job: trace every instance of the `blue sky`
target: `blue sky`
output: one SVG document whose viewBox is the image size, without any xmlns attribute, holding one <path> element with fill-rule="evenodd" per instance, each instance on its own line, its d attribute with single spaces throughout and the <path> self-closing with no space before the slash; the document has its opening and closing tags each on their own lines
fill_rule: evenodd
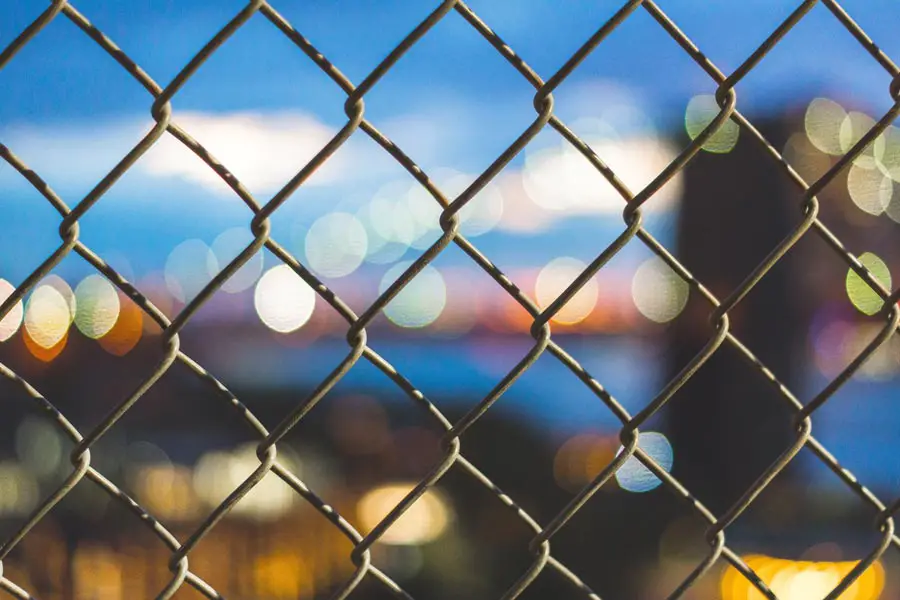
<svg viewBox="0 0 900 600">
<path fill-rule="evenodd" d="M 149 95 L 68 20 L 60 16 L 0 72 L 0 137 L 73 205 L 125 154 L 151 124 Z M 459 15 L 450 14 L 404 57 L 366 98 L 367 117 L 427 170 L 450 169 L 475 177 L 533 120 L 532 89 Z M 175 118 L 218 154 L 229 152 L 213 142 L 229 119 L 255 118 L 250 131 L 263 136 L 286 131 L 283 151 L 274 159 L 260 158 L 273 171 L 252 190 L 264 201 L 344 122 L 342 92 L 264 18 L 257 14 L 202 67 L 174 100 Z M 556 92 L 557 113 L 568 122 L 599 118 L 627 124 L 616 134 L 628 139 L 654 130 L 678 140 L 685 107 L 691 96 L 714 91 L 714 85 L 643 10 L 636 11 Z M 168 252 L 183 239 L 196 236 L 208 242 L 223 228 L 247 225 L 249 213 L 238 201 L 194 176 L 203 166 L 182 167 L 169 143 L 150 152 L 84 219 L 84 239 L 101 252 L 118 251 L 133 256 L 140 270 L 160 268 Z M 823 6 L 817 6 L 738 88 L 740 108 L 751 115 L 769 114 L 824 93 L 876 114 L 889 105 L 889 78 Z M 237 0 L 155 1 L 82 0 L 75 5 L 163 86 L 245 3 Z M 401 0 L 389 3 L 320 1 L 278 1 L 277 8 L 355 83 L 359 83 L 392 47 L 432 9 L 431 3 Z M 474 0 L 469 5 L 546 79 L 618 8 L 619 2 Z M 671 0 L 658 3 L 723 71 L 733 70 L 798 3 L 760 0 L 752 2 Z M 408 176 L 360 133 L 335 156 L 335 165 L 318 175 L 277 213 L 275 234 L 283 235 L 335 207 L 355 210 L 385 184 Z M 56 244 L 55 215 L 7 166 L 0 167 L 0 191 L 6 208 L 0 275 L 15 282 Z M 895 34 L 900 8 L 886 0 L 854 0 L 843 5 L 890 55 L 900 56 L 900 41 Z M 592 229 L 578 225 L 577 213 L 554 216 L 552 228 L 500 232 L 483 241 L 500 253 L 522 235 L 581 244 Z M 40 0 L 18 0 L 5 8 L 0 26 L 0 44 L 6 44 L 47 5 Z M 595 224 L 610 238 L 621 225 L 616 210 L 599 210 Z M 528 150 L 559 144 L 556 134 L 545 131 Z M 241 178 L 260 178 L 258 168 L 232 166 Z M 637 118 L 624 120 L 622 108 L 636 109 Z M 600 250 L 595 238 L 584 254 Z M 521 169 L 527 153 L 509 167 Z M 76 268 L 68 259 L 60 269 Z M 296 149 L 290 140 L 305 140 Z"/>
</svg>

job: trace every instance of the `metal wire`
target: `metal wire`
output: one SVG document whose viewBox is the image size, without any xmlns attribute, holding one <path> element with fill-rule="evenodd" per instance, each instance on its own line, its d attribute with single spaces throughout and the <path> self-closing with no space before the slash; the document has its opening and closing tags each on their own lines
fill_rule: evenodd
<svg viewBox="0 0 900 600">
<path fill-rule="evenodd" d="M 150 94 L 154 127 L 73 209 L 4 144 L 0 153 L 60 214 L 60 245 L 0 306 L 0 319 L 64 258 L 74 251 L 123 292 L 162 328 L 163 358 L 145 373 L 143 381 L 94 427 L 81 432 L 30 383 L 0 363 L 0 374 L 17 384 L 74 444 L 71 473 L 0 547 L 0 588 L 16 599 L 32 598 L 28 591 L 2 575 L 2 561 L 84 477 L 129 510 L 169 549 L 171 578 L 156 598 L 170 599 L 182 585 L 189 585 L 209 599 L 222 596 L 189 569 L 190 552 L 267 473 L 273 472 L 354 545 L 349 557 L 356 569 L 333 596 L 344 599 L 368 577 L 399 598 L 412 597 L 372 562 L 371 547 L 395 521 L 454 466 L 464 472 L 534 532 L 530 545 L 533 561 L 502 597 L 517 598 L 545 570 L 552 570 L 588 598 L 600 597 L 551 553 L 551 540 L 631 456 L 636 457 L 707 526 L 708 555 L 667 597 L 679 598 L 720 561 L 727 561 L 767 598 L 776 598 L 760 577 L 726 543 L 727 530 L 805 446 L 861 500 L 877 510 L 879 541 L 826 597 L 834 600 L 892 544 L 900 548 L 893 517 L 900 499 L 886 505 L 841 465 L 812 434 L 812 416 L 893 334 L 900 323 L 900 290 L 888 291 L 818 218 L 817 194 L 889 126 L 900 111 L 900 70 L 834 0 L 821 3 L 892 78 L 892 109 L 817 181 L 807 183 L 739 110 L 735 87 L 806 15 L 819 0 L 805 0 L 736 70 L 726 76 L 652 0 L 629 0 L 580 47 L 559 70 L 544 80 L 467 5 L 457 0 L 442 1 L 359 85 L 355 85 L 266 0 L 251 1 L 163 88 L 67 0 L 56 0 L 0 54 L 1 70 L 55 18 L 68 19 L 85 33 Z M 200 66 L 257 13 L 285 36 L 345 93 L 346 124 L 285 186 L 266 202 L 258 201 L 230 171 L 176 122 L 171 102 Z M 458 197 L 448 198 L 409 156 L 365 118 L 364 98 L 414 45 L 444 18 L 464 18 L 534 89 L 535 120 Z M 254 240 L 170 321 L 146 296 L 79 239 L 79 222 L 167 131 L 204 161 L 246 205 Z M 440 205 L 442 236 L 359 316 L 271 236 L 270 221 L 283 203 L 353 135 L 367 135 L 396 160 Z M 347 355 L 323 381 L 270 431 L 218 379 L 180 349 L 179 332 L 198 310 L 238 269 L 264 247 L 307 282 L 346 322 Z M 598 169 L 624 200 L 622 232 L 552 304 L 543 311 L 459 231 L 459 212 L 548 124 Z M 647 187 L 630 191 L 610 167 L 553 112 L 553 92 L 617 28 L 639 10 L 645 11 L 717 85 L 718 115 Z M 177 361 L 182 364 L 239 414 L 257 436 L 259 467 L 182 541 L 92 465 L 91 450 Z M 367 344 L 366 327 L 402 289 L 451 244 L 455 244 L 531 317 L 534 345 L 511 371 L 461 419 L 452 422 L 410 381 Z M 384 373 L 444 433 L 441 460 L 373 530 L 364 535 L 276 458 L 278 442 L 362 359 Z M 717 298 L 643 227 L 641 208 L 690 161 L 728 119 L 737 123 L 797 185 L 800 199 L 795 227 L 727 298 Z M 610 259 L 635 238 L 661 258 L 708 304 L 711 333 L 703 349 L 635 415 L 630 413 L 553 338 L 550 320 Z M 560 512 L 546 524 L 539 524 L 464 456 L 460 438 L 544 352 L 553 356 L 587 387 L 621 422 L 620 435 L 624 450 Z M 819 395 L 804 404 L 730 331 L 729 314 L 800 239 L 816 235 L 886 301 L 881 332 Z M 743 495 L 721 515 L 714 514 L 638 446 L 640 430 L 722 345 L 730 345 L 794 412 L 795 439 Z"/>
</svg>

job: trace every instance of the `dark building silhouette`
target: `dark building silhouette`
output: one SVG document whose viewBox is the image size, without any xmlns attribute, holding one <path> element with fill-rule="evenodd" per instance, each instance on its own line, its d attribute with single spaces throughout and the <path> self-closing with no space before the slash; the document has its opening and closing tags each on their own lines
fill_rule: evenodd
<svg viewBox="0 0 900 600">
<path fill-rule="evenodd" d="M 675 475 L 718 515 L 725 511 L 790 444 L 792 438 L 790 412 L 771 384 L 726 341 L 692 379 L 673 397 L 667 409 L 671 438 L 676 451 Z M 700 153 L 685 170 L 685 190 L 679 219 L 676 255 L 688 269 L 720 299 L 729 296 L 802 217 L 800 194 L 780 168 L 757 142 L 744 133 L 733 151 L 723 154 Z M 796 383 L 806 324 L 799 300 L 796 253 L 788 253 L 729 315 L 732 332 L 790 388 Z M 670 378 L 683 368 L 715 333 L 708 319 L 713 308 L 694 293 L 686 313 L 672 325 L 668 341 Z M 776 148 L 783 148 L 790 132 L 784 121 L 768 121 L 760 130 Z"/>
</svg>

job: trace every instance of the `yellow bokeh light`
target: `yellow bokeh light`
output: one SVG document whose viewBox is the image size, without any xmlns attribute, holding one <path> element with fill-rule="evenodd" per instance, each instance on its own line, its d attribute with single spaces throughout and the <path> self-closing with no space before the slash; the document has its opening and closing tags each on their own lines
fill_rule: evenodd
<svg viewBox="0 0 900 600">
<path fill-rule="evenodd" d="M 71 322 L 71 317 L 69 304 L 60 292 L 50 285 L 43 284 L 38 286 L 31 295 L 26 306 L 24 324 L 27 334 L 36 345 L 42 348 L 47 349 L 54 347 L 65 337 Z"/>
<path fill-rule="evenodd" d="M 689 101 L 685 115 L 685 128 L 691 140 L 696 139 L 707 126 L 712 122 L 722 110 L 713 95 L 699 95 L 694 97 Z M 728 153 L 736 146 L 740 132 L 739 125 L 730 119 L 722 123 L 718 130 L 711 136 L 703 146 L 703 150 L 713 153 Z"/>
<path fill-rule="evenodd" d="M 443 496 L 433 489 L 429 489 L 392 524 L 378 540 L 384 543 L 395 545 L 419 545 L 435 540 L 444 532 L 449 522 L 450 512 L 446 501 Z M 410 483 L 396 483 L 378 487 L 369 491 L 359 502 L 356 511 L 365 530 L 371 530 L 389 514 L 415 486 Z"/>
<path fill-rule="evenodd" d="M 867 169 L 853 163 L 848 174 L 847 185 L 849 194 L 853 202 L 860 210 L 875 216 L 882 214 L 890 204 L 893 192 L 893 181 L 878 169 Z"/>
<path fill-rule="evenodd" d="M 20 300 L 15 303 L 7 314 L 0 321 L 0 342 L 4 342 L 11 338 L 18 330 L 22 322 L 24 313 L 23 302 Z M 0 303 L 4 302 L 15 290 L 14 286 L 4 279 L 0 279 Z"/>
<path fill-rule="evenodd" d="M 558 450 L 554 458 L 553 472 L 557 484 L 564 489 L 574 492 L 579 490 L 591 481 L 598 475 L 614 460 L 619 442 L 613 437 L 608 437 L 593 433 L 584 433 L 575 436 L 566 441 Z"/>
<path fill-rule="evenodd" d="M 71 320 L 73 322 L 76 314 L 77 304 L 76 296 L 73 291 L 66 281 L 57 275 L 51 274 L 44 278 L 38 285 L 49 285 L 59 292 L 66 301 L 68 305 Z"/>
<path fill-rule="evenodd" d="M 256 452 L 256 443 L 243 444 L 232 451 L 212 451 L 201 456 L 193 472 L 192 481 L 194 492 L 197 498 L 209 508 L 217 506 L 252 474 L 261 464 Z M 229 514 L 261 521 L 276 520 L 287 514 L 295 505 L 297 498 L 292 489 L 273 472 L 268 472 L 232 509 Z M 300 474 L 301 466 L 289 450 L 279 448 L 278 461 L 292 473 Z"/>
<path fill-rule="evenodd" d="M 855 308 L 866 315 L 874 315 L 881 309 L 884 301 L 853 269 L 848 269 L 846 280 L 846 288 L 849 299 Z M 860 263 L 870 272 L 872 276 L 886 288 L 890 289 L 892 285 L 891 275 L 888 267 L 884 261 L 873 253 L 864 253 L 859 258 Z"/>
<path fill-rule="evenodd" d="M 827 98 L 816 98 L 809 105 L 806 112 L 804 121 L 805 129 L 808 139 L 816 148 L 825 153 L 836 156 L 843 153 L 841 146 L 841 129 L 847 115 L 846 111 L 837 103 Z"/>
<path fill-rule="evenodd" d="M 749 566 L 780 600 L 820 600 L 833 591 L 858 563 L 854 561 L 828 562 L 798 561 L 756 555 L 744 557 L 744 561 Z M 884 587 L 884 568 L 877 560 L 867 569 L 839 596 L 840 600 L 878 600 Z M 755 600 L 764 598 L 763 594 L 745 577 L 734 568 L 730 567 L 723 572 L 720 582 L 721 600 Z"/>
<path fill-rule="evenodd" d="M 661 259 L 657 257 L 653 257 L 642 263 L 635 273 L 632 283 L 632 295 L 635 305 L 644 316 L 657 323 L 664 323 L 672 320 L 682 312 L 688 300 L 690 288 L 688 283 L 677 274 Z"/>
<path fill-rule="evenodd" d="M 274 331 L 281 333 L 289 333 L 302 327 L 312 315 L 315 305 L 315 291 L 287 265 L 279 265 L 266 272 L 257 284 L 254 296 L 254 303 L 258 316 L 265 325 Z"/>
<path fill-rule="evenodd" d="M 535 284 L 535 295 L 538 304 L 542 310 L 551 305 L 580 274 L 587 268 L 587 264 L 577 259 L 569 257 L 561 257 L 551 261 L 538 274 Z M 595 279 L 591 278 L 553 316 L 552 321 L 557 323 L 569 325 L 578 323 L 586 318 L 594 309 L 598 296 L 598 285 Z"/>
<path fill-rule="evenodd" d="M 97 339 L 107 334 L 114 326 L 119 317 L 120 305 L 118 291 L 108 280 L 99 275 L 90 275 L 80 282 L 75 291 L 77 306 L 75 318 L 75 325 L 84 336 L 93 339 Z"/>
</svg>

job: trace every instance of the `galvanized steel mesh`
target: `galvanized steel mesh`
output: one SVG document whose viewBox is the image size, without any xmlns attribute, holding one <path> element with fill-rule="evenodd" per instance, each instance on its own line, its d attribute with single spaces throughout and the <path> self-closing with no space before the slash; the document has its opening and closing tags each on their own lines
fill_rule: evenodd
<svg viewBox="0 0 900 600">
<path fill-rule="evenodd" d="M 806 15 L 818 0 L 804 1 L 734 72 L 724 74 L 652 0 L 627 2 L 578 49 L 558 71 L 542 78 L 469 7 L 459 0 L 441 2 L 361 83 L 354 84 L 266 0 L 252 0 L 164 87 L 134 62 L 72 2 L 56 0 L 0 54 L 2 69 L 54 19 L 69 19 L 147 90 L 155 127 L 81 200 L 65 202 L 6 145 L 0 145 L 0 155 L 59 212 L 59 247 L 0 306 L 1 318 L 67 255 L 78 254 L 130 298 L 163 329 L 164 358 L 147 370 L 146 378 L 99 423 L 81 432 L 41 392 L 2 363 L 0 373 L 20 386 L 74 444 L 71 474 L 0 546 L 0 589 L 15 598 L 30 599 L 29 591 L 2 575 L 2 562 L 27 535 L 84 478 L 123 505 L 169 548 L 171 578 L 156 598 L 171 598 L 182 586 L 191 586 L 209 599 L 222 596 L 191 570 L 191 551 L 269 471 L 277 475 L 354 545 L 349 557 L 356 570 L 333 597 L 345 598 L 368 577 L 398 597 L 412 597 L 372 561 L 371 548 L 392 524 L 452 467 L 463 470 L 535 532 L 529 546 L 534 561 L 509 587 L 503 598 L 519 597 L 543 571 L 552 571 L 589 599 L 601 597 L 553 555 L 553 538 L 632 455 L 660 478 L 673 497 L 707 523 L 708 554 L 668 597 L 680 598 L 716 564 L 726 560 L 768 598 L 776 598 L 761 579 L 728 544 L 728 529 L 805 446 L 859 498 L 877 511 L 880 540 L 826 597 L 835 599 L 893 544 L 900 548 L 893 517 L 900 500 L 879 499 L 839 463 L 811 433 L 815 414 L 879 347 L 888 342 L 900 323 L 899 292 L 885 288 L 818 218 L 818 194 L 894 121 L 900 109 L 900 70 L 834 0 L 820 2 L 892 78 L 893 107 L 818 180 L 806 182 L 740 111 L 735 87 Z M 284 35 L 345 93 L 346 124 L 277 194 L 265 201 L 255 198 L 229 170 L 179 125 L 171 102 L 204 62 L 253 17 L 271 22 L 273 35 Z M 170 321 L 142 292 L 79 239 L 79 222 L 146 151 L 168 132 L 206 163 L 246 205 L 254 241 Z M 458 197 L 447 197 L 415 162 L 365 118 L 364 96 L 442 19 L 462 18 L 534 88 L 534 122 Z M 281 205 L 353 135 L 368 136 L 389 154 L 441 205 L 440 226 L 444 234 L 362 313 L 357 315 L 269 233 Z M 717 85 L 718 116 L 645 189 L 629 190 L 610 168 L 554 114 L 553 91 L 635 11 L 645 11 Z M 265 248 L 298 274 L 346 321 L 347 357 L 270 431 L 212 374 L 180 349 L 179 333 L 198 310 L 247 260 Z M 550 306 L 542 310 L 459 231 L 459 213 L 541 130 L 548 126 L 558 132 L 612 184 L 623 199 L 622 232 Z M 177 539 L 162 523 L 97 470 L 91 458 L 92 449 L 176 361 L 184 364 L 257 432 L 259 467 L 184 539 Z M 525 357 L 461 419 L 452 423 L 416 386 L 367 344 L 366 327 L 396 295 L 450 244 L 455 244 L 531 316 L 534 345 Z M 369 532 L 358 531 L 277 458 L 278 442 L 361 360 L 376 366 L 443 431 L 443 458 L 383 520 Z M 708 304 L 711 333 L 703 349 L 636 414 L 631 414 L 553 338 L 550 320 L 614 255 L 635 238 L 666 262 Z M 642 226 L 642 206 L 653 202 L 655 193 L 690 162 L 708 139 L 731 118 L 795 184 L 800 198 L 793 229 L 728 297 L 717 298 Z M 619 419 L 623 451 L 550 522 L 538 523 L 467 459 L 460 438 L 544 352 L 556 358 Z M 637 446 L 641 426 L 666 405 L 678 389 L 722 346 L 732 346 L 793 411 L 794 441 L 726 512 L 717 515 Z M 729 314 L 799 240 L 806 236 L 817 236 L 885 300 L 880 333 L 817 397 L 803 403 L 730 331 Z"/>
</svg>

